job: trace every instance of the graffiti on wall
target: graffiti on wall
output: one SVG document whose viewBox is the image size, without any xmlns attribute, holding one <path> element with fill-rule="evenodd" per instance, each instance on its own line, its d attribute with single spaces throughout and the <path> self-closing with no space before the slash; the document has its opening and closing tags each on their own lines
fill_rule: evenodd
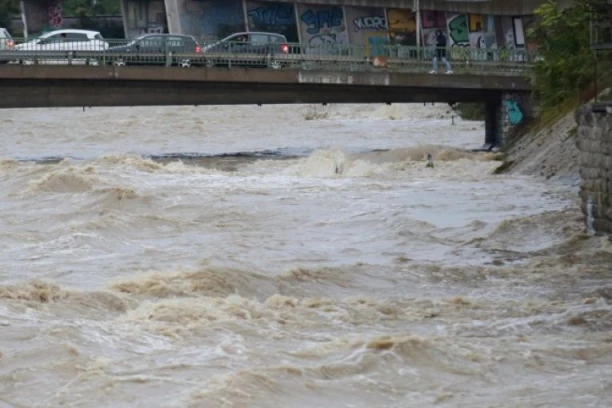
<svg viewBox="0 0 612 408">
<path fill-rule="evenodd" d="M 246 31 L 243 6 L 241 0 L 210 0 L 205 2 L 194 0 L 185 0 L 183 4 L 184 12 L 180 14 L 180 21 L 183 32 L 197 37 L 209 39 L 217 39 L 225 37 L 236 32 Z"/>
<path fill-rule="evenodd" d="M 356 8 L 346 7 L 346 18 L 349 25 L 348 34 L 351 44 L 363 44 L 366 48 L 366 55 L 371 56 L 383 55 L 385 51 L 384 47 L 388 42 L 388 27 L 384 9 L 380 8 Z"/>
<path fill-rule="evenodd" d="M 446 26 L 446 22 L 445 11 L 422 10 L 421 13 L 421 24 L 423 29 L 432 28 L 443 28 Z"/>
<path fill-rule="evenodd" d="M 48 23 L 51 28 L 56 29 L 61 28 L 63 21 L 63 13 L 62 4 L 61 0 L 50 0 L 48 6 Z"/>
<path fill-rule="evenodd" d="M 247 18 L 248 26 L 250 31 L 257 31 L 272 32 L 285 35 L 289 42 L 298 42 L 298 35 L 294 5 L 285 3 L 271 3 L 247 2 Z"/>
<path fill-rule="evenodd" d="M 299 4 L 299 10 L 300 30 L 302 37 L 302 41 L 314 45 L 337 44 L 348 44 L 349 41 L 342 8 L 335 6 L 319 6 Z"/>
<path fill-rule="evenodd" d="M 387 28 L 386 18 L 383 16 L 365 16 L 363 17 L 359 17 L 352 20 L 354 26 L 354 30 L 358 32 L 364 30 L 386 30 Z"/>
<path fill-rule="evenodd" d="M 447 13 L 448 35 L 448 45 L 453 46 L 468 46 L 469 42 L 468 19 L 466 14 Z"/>
<path fill-rule="evenodd" d="M 469 46 L 473 48 L 490 49 L 498 48 L 497 47 L 494 19 L 493 17 L 479 14 L 468 14 L 469 22 Z"/>
<path fill-rule="evenodd" d="M 521 109 L 518 97 L 514 97 L 513 95 L 507 95 L 504 100 L 504 104 L 507 116 L 508 123 L 513 126 L 519 125 L 523 122 L 524 116 L 522 109 Z"/>
<path fill-rule="evenodd" d="M 371 46 L 386 44 L 416 46 L 416 15 L 409 9 L 403 9 L 368 7 L 345 7 L 296 3 L 285 3 L 278 1 L 247 0 L 244 9 L 242 0 L 180 0 L 179 12 L 182 32 L 206 39 L 220 38 L 243 30 L 276 32 L 285 35 L 290 42 L 299 41 L 315 45 L 326 44 L 354 44 L 365 45 L 368 53 Z M 504 49 L 531 48 L 526 32 L 533 17 L 495 17 L 487 15 L 428 10 L 423 10 L 421 16 L 421 45 L 435 46 L 435 30 L 442 30 L 448 41 L 448 46 L 454 47 L 450 57 L 473 58 L 502 58 Z M 500 48 L 500 52 L 474 53 L 471 48 L 493 49 Z"/>
<path fill-rule="evenodd" d="M 495 17 L 495 28 L 497 44 L 501 48 L 509 50 L 513 50 L 521 48 L 532 49 L 536 48 L 536 45 L 528 40 L 526 33 L 533 22 L 533 19 L 529 17 L 505 17 Z"/>
<path fill-rule="evenodd" d="M 397 45 L 413 46 L 416 45 L 416 19 L 414 14 L 411 10 L 403 9 L 388 9 L 387 17 L 389 30 L 389 36 L 392 44 Z"/>
</svg>

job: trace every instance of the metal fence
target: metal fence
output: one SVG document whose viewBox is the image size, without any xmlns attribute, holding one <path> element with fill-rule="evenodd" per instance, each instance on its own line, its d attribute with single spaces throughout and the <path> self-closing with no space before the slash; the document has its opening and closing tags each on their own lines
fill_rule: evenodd
<svg viewBox="0 0 612 408">
<path fill-rule="evenodd" d="M 293 43 L 285 44 L 272 43 L 262 44 L 252 44 L 228 42 L 187 43 L 166 41 L 162 42 L 150 42 L 108 39 L 100 40 L 51 42 L 36 40 L 26 42 L 22 39 L 0 39 L 0 63 L 30 65 L 47 64 L 90 65 L 94 66 L 107 65 L 153 65 L 187 67 L 261 67 L 273 69 L 316 69 L 352 71 L 382 70 L 404 72 L 429 72 L 432 68 L 432 59 L 436 51 L 435 47 L 423 47 L 392 45 L 352 45 L 326 44 L 318 45 Z M 519 75 L 528 71 L 532 63 L 538 59 L 537 53 L 522 49 L 487 49 L 463 47 L 446 48 L 446 55 L 455 73 Z"/>
</svg>

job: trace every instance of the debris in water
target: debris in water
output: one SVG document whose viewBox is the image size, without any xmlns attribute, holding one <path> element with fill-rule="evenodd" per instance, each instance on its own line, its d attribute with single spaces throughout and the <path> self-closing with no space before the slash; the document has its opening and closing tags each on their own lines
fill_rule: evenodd
<svg viewBox="0 0 612 408">
<path fill-rule="evenodd" d="M 429 168 L 434 168 L 434 165 L 433 158 L 432 154 L 428 153 L 427 156 L 427 160 L 428 162 L 426 167 Z"/>
</svg>

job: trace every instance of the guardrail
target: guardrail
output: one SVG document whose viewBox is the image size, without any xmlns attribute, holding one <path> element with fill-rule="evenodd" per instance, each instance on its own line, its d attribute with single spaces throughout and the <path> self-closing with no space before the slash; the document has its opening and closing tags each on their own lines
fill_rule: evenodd
<svg viewBox="0 0 612 408">
<path fill-rule="evenodd" d="M 222 43 L 216 42 L 197 44 L 188 48 L 182 44 L 138 43 L 127 40 L 116 40 L 45 43 L 41 44 L 27 43 L 20 39 L 0 42 L 0 63 L 31 65 L 45 64 L 94 65 L 153 65 L 186 67 L 203 66 L 207 67 L 220 66 L 228 67 L 243 66 L 251 67 L 317 69 L 352 71 L 381 70 L 405 72 L 427 72 L 431 70 L 435 48 L 394 45 L 356 45 L 324 44 L 320 45 L 291 43 L 287 44 L 266 44 Z M 454 71 L 458 73 L 520 75 L 526 72 L 538 57 L 537 53 L 521 49 L 487 49 L 463 47 L 449 47 L 446 53 Z"/>
</svg>

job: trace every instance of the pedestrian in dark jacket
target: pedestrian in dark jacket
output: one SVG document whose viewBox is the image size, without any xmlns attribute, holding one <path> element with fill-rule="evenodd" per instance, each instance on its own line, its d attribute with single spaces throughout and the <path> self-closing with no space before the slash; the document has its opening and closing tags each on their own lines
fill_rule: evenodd
<svg viewBox="0 0 612 408">
<path fill-rule="evenodd" d="M 432 71 L 429 72 L 432 74 L 438 73 L 438 58 L 445 64 L 447 70 L 446 74 L 452 74 L 453 72 L 451 66 L 446 57 L 446 51 L 447 41 L 446 37 L 441 30 L 436 30 L 436 51 L 433 60 L 433 64 Z"/>
</svg>

